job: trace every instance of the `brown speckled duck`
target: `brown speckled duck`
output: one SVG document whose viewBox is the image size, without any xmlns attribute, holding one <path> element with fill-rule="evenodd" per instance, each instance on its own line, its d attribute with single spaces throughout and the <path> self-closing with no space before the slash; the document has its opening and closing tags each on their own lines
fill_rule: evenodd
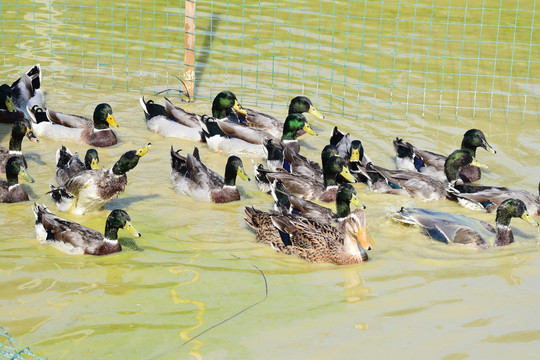
<svg viewBox="0 0 540 360">
<path fill-rule="evenodd" d="M 293 255 L 312 263 L 326 262 L 341 265 L 353 264 L 369 260 L 365 249 L 372 249 L 367 237 L 365 213 L 359 208 L 352 212 L 336 227 L 295 215 L 286 215 L 273 212 L 264 212 L 251 207 L 245 207 L 246 223 L 257 232 L 257 241 L 270 246 L 278 252 Z"/>
<path fill-rule="evenodd" d="M 10 137 L 9 149 L 4 148 L 0 146 L 0 172 L 4 173 L 8 159 L 14 156 L 19 157 L 23 160 L 25 167 L 27 166 L 24 156 L 22 154 L 21 147 L 24 136 L 27 136 L 30 141 L 34 142 L 38 141 L 32 130 L 30 121 L 24 118 L 20 118 L 15 121 L 12 126 L 11 139 Z"/>
<path fill-rule="evenodd" d="M 42 107 L 35 106 L 28 110 L 34 122 L 33 128 L 37 135 L 51 138 L 60 141 L 68 141 L 81 142 L 91 146 L 100 147 L 107 147 L 117 144 L 117 138 L 115 134 L 109 127 L 117 128 L 119 126 L 114 118 L 112 109 L 109 104 L 103 103 L 96 106 L 92 119 L 83 116 L 66 114 L 48 109 L 44 110 Z"/>
<path fill-rule="evenodd" d="M 29 199 L 27 194 L 18 181 L 19 175 L 28 182 L 33 183 L 34 181 L 31 176 L 27 173 L 26 168 L 21 158 L 17 157 L 12 157 L 7 161 L 6 170 L 6 176 L 7 180 L 0 180 L 0 202 L 9 203 L 13 203 L 25 201 L 28 201 Z"/>
<path fill-rule="evenodd" d="M 196 147 L 192 155 L 188 153 L 186 157 L 179 154 L 180 150 L 174 151 L 171 146 L 171 172 L 170 177 L 176 192 L 194 197 L 195 199 L 217 203 L 225 203 L 240 200 L 240 194 L 236 186 L 236 177 L 238 176 L 244 180 L 251 180 L 245 173 L 242 160 L 235 156 L 230 156 L 226 164 L 224 177 L 209 169 L 206 166 L 200 159 L 199 153 Z"/>
<path fill-rule="evenodd" d="M 52 245 L 67 253 L 72 254 L 106 255 L 113 253 L 120 252 L 122 248 L 118 241 L 118 230 L 122 228 L 126 230 L 134 237 L 140 237 L 141 235 L 131 224 L 131 219 L 127 213 L 123 210 L 113 210 L 109 215 L 106 222 L 104 234 L 92 229 L 83 226 L 78 223 L 68 220 L 59 217 L 50 212 L 46 206 L 34 204 L 33 209 L 35 217 L 35 230 L 36 236 L 40 243 Z"/>
</svg>

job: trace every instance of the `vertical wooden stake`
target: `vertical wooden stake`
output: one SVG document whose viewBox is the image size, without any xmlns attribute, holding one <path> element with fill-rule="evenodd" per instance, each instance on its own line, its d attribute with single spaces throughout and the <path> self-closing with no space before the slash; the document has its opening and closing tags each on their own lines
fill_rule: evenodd
<svg viewBox="0 0 540 360">
<path fill-rule="evenodd" d="M 196 7 L 195 0 L 185 0 L 185 41 L 184 60 L 183 79 L 191 101 L 195 100 L 194 99 L 195 66 L 195 9 Z"/>
</svg>

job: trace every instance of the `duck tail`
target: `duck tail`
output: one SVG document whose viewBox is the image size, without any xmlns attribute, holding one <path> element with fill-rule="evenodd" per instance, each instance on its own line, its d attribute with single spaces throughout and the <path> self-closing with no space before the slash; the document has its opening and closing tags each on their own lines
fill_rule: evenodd
<svg viewBox="0 0 540 360">
<path fill-rule="evenodd" d="M 46 110 L 41 107 L 40 106 L 40 105 L 35 104 L 35 105 L 26 107 L 30 118 L 33 122 L 37 124 L 43 122 L 50 122 L 50 121 L 47 116 L 46 111 Z"/>
<path fill-rule="evenodd" d="M 187 171 L 187 160 L 185 156 L 180 155 L 180 151 L 182 151 L 183 150 L 179 149 L 175 151 L 171 145 L 170 155 L 171 153 L 171 168 L 176 171 L 183 175 L 185 175 Z"/>
<path fill-rule="evenodd" d="M 38 63 L 31 68 L 25 73 L 30 77 L 34 91 L 37 89 L 40 89 L 40 87 L 42 76 L 40 64 Z"/>
<path fill-rule="evenodd" d="M 245 208 L 245 212 L 246 216 L 244 219 L 246 222 L 252 229 L 257 230 L 260 226 L 259 222 L 258 221 L 258 216 L 257 216 L 260 211 L 251 206 L 246 206 Z"/>
<path fill-rule="evenodd" d="M 42 221 L 42 217 L 43 213 L 50 212 L 47 207 L 43 204 L 44 205 L 40 205 L 36 203 L 35 202 L 32 208 L 36 220 L 36 224 L 41 223 Z"/>
<path fill-rule="evenodd" d="M 164 106 L 157 104 L 152 100 L 145 101 L 143 96 L 138 100 L 140 100 L 140 104 L 145 114 L 145 119 L 148 120 L 156 116 L 164 116 L 168 118 L 169 118 L 169 116 Z"/>
<path fill-rule="evenodd" d="M 347 134 L 339 130 L 337 126 L 335 126 L 332 131 L 331 134 L 330 141 L 329 141 L 331 145 L 333 145 L 337 146 L 337 145 Z"/>
<path fill-rule="evenodd" d="M 397 137 L 393 141 L 393 146 L 397 156 L 400 158 L 408 158 L 412 160 L 414 156 L 414 148 L 411 143 L 406 142 L 401 139 Z"/>
<path fill-rule="evenodd" d="M 63 145 L 58 149 L 56 153 L 56 168 L 64 168 L 69 162 L 73 157 L 73 155 L 70 150 Z"/>
</svg>

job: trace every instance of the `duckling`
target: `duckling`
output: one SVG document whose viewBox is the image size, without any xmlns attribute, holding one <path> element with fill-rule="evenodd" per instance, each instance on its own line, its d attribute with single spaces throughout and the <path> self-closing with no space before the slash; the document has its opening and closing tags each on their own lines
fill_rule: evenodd
<svg viewBox="0 0 540 360">
<path fill-rule="evenodd" d="M 194 197 L 199 200 L 207 201 L 211 201 L 215 203 L 225 203 L 240 200 L 240 194 L 236 186 L 236 175 L 245 180 L 250 181 L 250 179 L 245 173 L 241 159 L 235 156 L 229 156 L 225 169 L 225 178 L 206 167 L 200 159 L 198 149 L 195 148 L 193 154 L 188 154 L 186 158 L 178 153 L 182 150 L 174 151 L 171 146 L 171 172 L 170 177 L 176 192 Z"/>
<path fill-rule="evenodd" d="M 56 177 L 60 186 L 64 186 L 67 181 L 85 170 L 97 170 L 100 168 L 99 163 L 99 156 L 97 150 L 91 148 L 86 151 L 84 162 L 80 160 L 78 153 L 72 154 L 70 150 L 63 145 L 61 148 L 57 150 L 56 157 Z"/>
<path fill-rule="evenodd" d="M 166 107 L 155 103 L 151 100 L 145 101 L 142 96 L 139 100 L 145 114 L 146 122 L 148 129 L 165 137 L 172 137 L 195 141 L 202 141 L 201 128 L 198 119 L 200 115 L 189 113 L 178 107 L 176 107 L 165 97 Z"/>
<path fill-rule="evenodd" d="M 358 209 L 350 213 L 342 223 L 340 229 L 296 215 L 282 215 L 258 210 L 252 207 L 245 207 L 245 220 L 248 225 L 257 232 L 257 242 L 269 245 L 278 252 L 296 256 L 311 263 L 326 262 L 341 265 L 353 264 L 369 260 L 365 249 L 371 248 L 366 231 L 366 220 L 364 212 Z"/>
<path fill-rule="evenodd" d="M 106 255 L 122 251 L 122 247 L 118 241 L 118 230 L 121 228 L 126 230 L 134 237 L 139 237 L 142 235 L 132 226 L 130 216 L 123 210 L 116 209 L 111 212 L 108 217 L 106 222 L 104 234 L 92 229 L 83 226 L 78 223 L 65 219 L 59 217 L 50 212 L 48 208 L 44 205 L 34 204 L 33 209 L 35 217 L 35 230 L 36 236 L 40 243 L 52 245 L 69 254 Z"/>
<path fill-rule="evenodd" d="M 512 217 L 520 217 L 530 224 L 537 227 L 539 226 L 538 222 L 532 219 L 527 211 L 524 203 L 518 199 L 507 199 L 499 205 L 497 210 L 496 221 L 497 230 L 487 223 L 483 221 L 457 214 L 451 214 L 433 210 L 417 208 L 403 208 L 394 216 L 394 220 L 406 223 L 420 226 L 426 234 L 435 240 L 445 243 L 451 243 L 469 245 L 481 249 L 485 249 L 489 247 L 488 239 L 496 235 L 494 246 L 501 246 L 508 245 L 514 241 L 514 239 L 510 224 Z"/>
<path fill-rule="evenodd" d="M 3 148 L 5 147 L 0 147 L 0 172 L 5 173 L 6 171 L 6 165 L 9 158 L 14 157 L 20 157 L 23 161 L 26 168 L 27 166 L 26 160 L 22 154 L 21 146 L 24 136 L 27 136 L 30 141 L 35 142 L 39 141 L 32 131 L 32 127 L 30 121 L 24 118 L 19 118 L 13 123 L 12 128 L 11 136 L 9 145 L 9 149 Z"/>
<path fill-rule="evenodd" d="M 446 159 L 443 155 L 424 150 L 418 149 L 409 143 L 397 137 L 393 142 L 394 148 L 396 152 L 396 164 L 399 169 L 421 172 L 434 177 L 442 181 L 446 179 L 444 172 L 444 164 Z M 461 146 L 461 149 L 468 152 L 474 157 L 476 157 L 476 148 L 481 147 L 494 155 L 496 152 L 487 141 L 483 132 L 477 129 L 470 129 L 464 134 Z M 481 176 L 481 171 L 478 167 L 470 166 L 464 166 L 460 172 L 460 176 L 464 182 L 470 183 L 480 180 Z"/>
<path fill-rule="evenodd" d="M 77 115 L 72 115 L 56 112 L 50 109 L 46 109 L 36 106 L 28 109 L 31 117 L 34 122 L 33 128 L 38 136 L 45 136 L 60 141 L 80 141 L 88 145 L 98 147 L 107 147 L 117 144 L 117 138 L 115 134 L 109 127 L 117 128 L 119 126 L 114 118 L 112 109 L 109 104 L 103 103 L 97 105 L 93 115 L 93 119 Z M 43 118 L 42 113 L 46 114 L 46 122 Z"/>
<path fill-rule="evenodd" d="M 19 175 L 28 182 L 33 183 L 34 181 L 31 176 L 27 173 L 26 168 L 21 158 L 17 157 L 12 157 L 8 159 L 6 167 L 6 176 L 7 180 L 0 180 L 0 202 L 7 203 L 15 203 L 29 200 L 28 195 L 18 182 Z"/>
<path fill-rule="evenodd" d="M 13 92 L 13 97 L 14 103 L 17 109 L 25 114 L 25 118 L 29 118 L 28 108 L 35 106 L 43 107 L 44 99 L 44 93 L 41 88 L 42 74 L 40 64 L 36 64 L 11 85 Z"/>
<path fill-rule="evenodd" d="M 286 189 L 296 196 L 306 200 L 312 200 L 316 199 L 325 202 L 332 202 L 336 200 L 338 185 L 336 181 L 336 177 L 339 173 L 348 181 L 353 183 L 356 181 L 349 171 L 342 157 L 332 156 L 323 165 L 323 178 L 289 173 L 284 171 L 278 171 L 274 172 L 266 170 L 259 169 L 259 172 L 264 173 L 270 182 L 277 180 L 282 181 Z"/>
<path fill-rule="evenodd" d="M 259 111 L 243 107 L 244 113 L 237 112 L 238 117 L 244 120 L 247 126 L 260 129 L 268 133 L 277 138 L 283 133 L 283 124 L 281 121 L 270 115 Z M 313 105 L 312 101 L 307 96 L 297 96 L 290 101 L 288 115 L 296 113 L 305 113 L 307 112 L 321 119 L 325 118 Z"/>
<path fill-rule="evenodd" d="M 373 187 L 378 192 L 404 195 L 420 199 L 424 201 L 431 201 L 438 200 L 450 197 L 447 191 L 447 184 L 428 175 L 414 171 L 406 170 L 391 170 L 376 166 L 370 163 L 367 170 L 373 171 L 382 177 Z M 459 171 L 463 166 L 470 165 L 480 167 L 486 166 L 477 162 L 467 151 L 461 150 L 457 150 L 449 155 L 445 163 L 445 172 L 449 183 L 452 187 L 459 178 Z M 386 185 L 385 187 L 378 182 Z"/>
<path fill-rule="evenodd" d="M 16 109 L 13 100 L 13 93 L 11 88 L 8 84 L 4 84 L 0 86 L 0 123 L 11 123 L 19 119 L 24 118 L 24 113 Z"/>
<path fill-rule="evenodd" d="M 58 188 L 51 186 L 51 195 L 60 211 L 66 211 L 78 215 L 82 215 L 88 212 L 95 211 L 102 207 L 104 204 L 117 197 L 119 193 L 124 191 L 127 184 L 127 177 L 126 173 L 135 167 L 138 163 L 140 158 L 146 154 L 151 148 L 151 144 L 149 143 L 137 150 L 132 150 L 124 153 L 111 169 L 87 170 L 83 170 L 77 175 L 69 179 L 64 186 Z"/>
</svg>

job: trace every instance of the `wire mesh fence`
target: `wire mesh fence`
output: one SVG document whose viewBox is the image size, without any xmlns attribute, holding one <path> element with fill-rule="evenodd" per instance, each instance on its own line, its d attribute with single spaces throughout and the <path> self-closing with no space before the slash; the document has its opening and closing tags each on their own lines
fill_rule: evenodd
<svg viewBox="0 0 540 360">
<path fill-rule="evenodd" d="M 280 0 L 268 1 L 196 0 L 195 59 L 196 99 L 210 98 L 223 89 L 234 90 L 245 104 L 285 107 L 289 98 L 302 93 L 310 96 L 321 110 L 355 118 L 382 119 L 406 119 L 410 117 L 464 119 L 488 118 L 498 122 L 513 121 L 538 124 L 540 87 L 538 19 L 535 1 L 469 0 L 318 1 Z M 3 0 L 0 4 L 0 20 L 2 49 L 0 72 L 7 79 L 13 79 L 33 63 L 40 62 L 44 72 L 55 83 L 69 86 L 92 86 L 152 92 L 180 86 L 175 76 L 180 76 L 184 58 L 184 0 L 107 1 Z"/>
</svg>

